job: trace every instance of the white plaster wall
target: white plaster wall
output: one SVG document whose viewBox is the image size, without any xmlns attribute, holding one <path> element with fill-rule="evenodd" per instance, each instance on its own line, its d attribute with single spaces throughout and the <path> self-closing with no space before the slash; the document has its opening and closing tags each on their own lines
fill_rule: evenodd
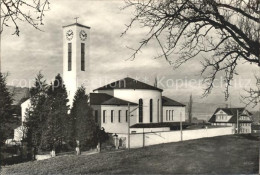
<svg viewBox="0 0 260 175">
<path fill-rule="evenodd" d="M 22 114 L 22 123 L 26 121 L 26 110 L 31 107 L 31 101 L 32 100 L 28 99 L 26 101 L 21 104 L 21 111 L 22 109 L 21 114 L 22 112 L 21 116 Z"/>
<path fill-rule="evenodd" d="M 16 127 L 18 128 L 14 129 L 14 140 L 19 142 L 20 141 L 22 140 L 26 131 L 25 132 L 25 127 L 23 126 L 19 126 L 21 127 Z"/>
<path fill-rule="evenodd" d="M 89 43 L 90 30 L 86 28 L 73 25 L 75 26 L 70 26 L 63 28 L 63 79 L 67 90 L 69 102 L 69 105 L 72 106 L 73 99 L 76 91 L 78 87 L 82 85 L 86 86 L 88 82 L 89 60 Z M 81 43 L 85 43 L 85 70 L 87 71 L 81 71 Z M 72 70 L 68 72 L 68 43 L 72 43 Z M 85 41 L 82 41 L 79 36 L 79 34 L 81 30 L 83 30 L 87 33 L 88 37 Z M 73 36 L 72 40 L 68 41 L 66 38 L 66 34 L 68 30 L 72 30 L 73 32 Z"/>
<path fill-rule="evenodd" d="M 157 123 L 162 121 L 162 117 L 161 112 L 162 108 L 161 99 L 162 94 L 161 92 L 156 90 L 136 89 L 137 90 L 131 89 L 114 89 L 114 96 L 128 101 L 137 103 L 138 105 L 140 97 L 142 100 L 143 98 L 143 123 L 150 123 L 150 99 L 153 99 L 153 122 L 151 123 Z M 157 102 L 159 99 L 159 112 L 158 109 Z M 138 123 L 139 123 L 139 119 L 137 116 L 136 121 Z"/>
<path fill-rule="evenodd" d="M 179 131 L 167 131 L 169 132 L 165 132 L 147 133 L 131 134 L 130 141 L 130 147 L 133 148 L 138 148 L 140 147 L 153 145 L 172 142 L 177 142 L 181 141 L 181 132 Z M 232 127 L 223 127 L 221 128 L 200 129 L 192 130 L 187 130 L 183 131 L 183 141 L 187 140 L 200 139 L 200 138 L 213 137 L 227 135 L 231 135 L 233 134 L 232 129 Z M 127 135 L 124 136 L 127 138 Z M 125 145 L 128 146 L 128 144 Z"/>
<path fill-rule="evenodd" d="M 101 118 L 100 116 L 101 122 L 101 127 L 104 127 L 106 132 L 113 133 L 118 133 L 116 134 L 123 133 L 128 133 L 128 122 L 126 122 L 126 110 L 128 110 L 128 106 L 118 106 L 102 105 L 101 108 Z M 131 126 L 137 123 L 136 122 L 137 113 L 135 110 L 132 114 L 131 112 L 130 122 L 130 126 Z M 104 124 L 103 121 L 103 110 L 106 110 L 106 121 Z M 114 110 L 114 118 L 113 123 L 111 123 L 111 110 Z M 118 111 L 121 110 L 121 122 L 118 121 Z M 132 106 L 130 107 L 130 111 L 134 108 L 136 107 Z"/>
<path fill-rule="evenodd" d="M 177 106 L 163 106 L 163 122 L 178 122 L 183 121 L 184 123 L 185 119 L 185 107 Z M 171 115 L 170 118 L 171 120 L 166 120 L 166 111 L 169 110 L 167 111 L 171 110 L 171 114 L 172 116 L 172 109 L 173 111 L 173 119 L 172 121 L 172 117 Z M 169 119 L 169 115 L 168 113 L 168 117 Z"/>
<path fill-rule="evenodd" d="M 124 100 L 136 103 L 138 104 L 139 103 L 139 99 L 142 98 L 143 100 L 143 123 L 150 123 L 150 99 L 153 99 L 153 122 L 151 123 L 157 123 L 162 121 L 162 110 L 161 97 L 162 93 L 161 92 L 156 90 L 140 89 L 135 89 L 137 90 L 131 89 L 116 89 L 112 90 L 100 90 L 94 91 L 100 93 L 105 93 Z M 159 99 L 159 112 L 157 109 L 157 102 Z M 137 116 L 136 121 L 138 123 L 139 123 L 139 119 Z"/>
</svg>

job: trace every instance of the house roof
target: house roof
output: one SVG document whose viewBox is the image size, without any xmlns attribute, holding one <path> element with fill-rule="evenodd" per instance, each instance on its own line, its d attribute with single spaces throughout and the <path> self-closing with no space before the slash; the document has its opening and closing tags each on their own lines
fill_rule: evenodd
<svg viewBox="0 0 260 175">
<path fill-rule="evenodd" d="M 164 96 L 162 96 L 162 105 L 165 106 L 183 106 L 181 107 L 187 106 L 174 100 Z"/>
<path fill-rule="evenodd" d="M 216 120 L 216 116 L 215 114 L 221 110 L 225 112 L 227 114 L 232 116 L 229 121 L 226 122 L 229 123 L 236 123 L 237 121 L 237 112 L 238 110 L 238 114 L 241 115 L 245 110 L 245 108 L 217 108 L 213 115 L 212 116 L 209 120 L 208 122 L 213 123 L 217 123 Z M 250 123 L 253 121 L 241 121 L 245 123 L 250 122 Z M 251 115 L 250 111 L 249 113 L 248 111 L 249 115 Z"/>
<path fill-rule="evenodd" d="M 128 103 L 131 105 L 138 105 L 135 103 L 131 102 L 117 98 L 107 94 L 103 93 L 90 93 L 90 105 L 128 105 Z"/>
<path fill-rule="evenodd" d="M 94 90 L 104 90 L 121 89 L 144 89 L 157 90 L 161 92 L 163 91 L 162 89 L 158 88 L 142 82 L 128 77 L 125 78 L 117 81 L 116 81 L 101 87 Z"/>
</svg>

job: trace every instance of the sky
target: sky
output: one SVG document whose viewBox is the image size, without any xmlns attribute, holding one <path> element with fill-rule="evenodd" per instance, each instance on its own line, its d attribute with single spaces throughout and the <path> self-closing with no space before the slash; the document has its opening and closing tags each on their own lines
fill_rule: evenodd
<svg viewBox="0 0 260 175">
<path fill-rule="evenodd" d="M 87 91 L 90 92 L 94 89 L 114 81 L 124 78 L 128 76 L 145 82 L 152 85 L 154 84 L 155 77 L 158 77 L 158 87 L 164 89 L 163 94 L 181 102 L 187 102 L 191 93 L 195 102 L 218 103 L 231 103 L 234 106 L 243 106 L 240 100 L 240 95 L 244 93 L 244 89 L 254 85 L 254 74 L 258 71 L 257 67 L 245 63 L 239 64 L 238 69 L 239 74 L 235 78 L 234 85 L 230 90 L 232 98 L 226 102 L 224 96 L 224 87 L 217 86 L 207 98 L 201 98 L 205 86 L 201 84 L 202 79 L 200 73 L 202 67 L 199 59 L 195 59 L 189 62 L 177 69 L 175 69 L 163 58 L 154 59 L 160 52 L 158 44 L 152 43 L 147 45 L 137 57 L 133 60 L 129 59 L 134 52 L 127 47 L 137 48 L 140 40 L 146 35 L 146 29 L 142 28 L 137 24 L 132 28 L 121 38 L 121 34 L 126 28 L 133 16 L 134 9 L 121 10 L 125 5 L 124 1 L 112 0 L 107 1 L 69 0 L 51 0 L 50 11 L 45 13 L 44 24 L 41 28 L 44 32 L 36 30 L 25 22 L 20 24 L 21 33 L 19 37 L 12 34 L 14 28 L 5 28 L 2 37 L 2 70 L 9 73 L 7 81 L 8 85 L 21 86 L 29 86 L 38 72 L 41 71 L 49 83 L 58 73 L 62 73 L 62 26 L 75 23 L 75 17 L 79 17 L 78 22 L 91 27 L 89 55 L 89 65 L 90 73 L 89 77 L 91 83 L 87 85 Z"/>
</svg>

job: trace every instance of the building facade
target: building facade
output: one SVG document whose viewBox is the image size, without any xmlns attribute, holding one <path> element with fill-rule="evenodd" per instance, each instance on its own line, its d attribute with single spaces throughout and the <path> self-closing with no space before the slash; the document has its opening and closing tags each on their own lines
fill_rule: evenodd
<svg viewBox="0 0 260 175">
<path fill-rule="evenodd" d="M 209 120 L 209 121 L 212 125 L 219 126 L 233 126 L 233 129 L 234 133 L 242 133 L 240 134 L 247 133 L 251 133 L 251 126 L 253 121 L 252 118 L 252 114 L 244 108 L 218 108 Z"/>
<path fill-rule="evenodd" d="M 128 133 L 128 111 L 130 108 L 130 121 L 129 125 L 131 128 L 131 130 L 137 130 L 133 127 L 138 125 L 135 124 L 144 124 L 147 129 L 147 124 L 166 123 L 179 123 L 180 121 L 185 122 L 185 105 L 166 97 L 162 95 L 163 90 L 158 88 L 134 79 L 127 77 L 126 78 L 116 81 L 99 88 L 95 89 L 90 95 L 90 103 L 94 111 L 94 115 L 99 126 L 104 128 L 106 132 L 119 134 L 122 133 Z M 165 126 L 167 129 L 171 125 L 150 125 L 151 128 L 158 128 L 155 130 L 165 130 Z M 129 109 L 127 108 L 129 103 Z"/>
<path fill-rule="evenodd" d="M 163 90 L 159 88 L 131 78 L 127 77 L 123 79 L 95 89 L 90 95 L 90 104 L 93 109 L 93 113 L 96 123 L 107 132 L 120 134 L 121 133 L 128 134 L 129 129 L 137 124 L 145 124 L 168 123 L 168 126 L 154 125 L 155 130 L 169 130 L 169 123 L 177 123 L 185 121 L 185 105 L 163 96 L 162 95 Z M 67 90 L 70 108 L 72 105 L 73 99 L 78 87 L 84 86 L 89 77 L 89 46 L 90 41 L 89 37 L 90 33 L 90 27 L 77 23 L 69 25 L 63 27 L 63 79 Z M 21 105 L 22 109 L 22 122 L 24 122 L 25 111 L 30 105 L 30 98 Z M 21 128 L 17 128 L 16 140 L 21 134 Z M 130 116 L 127 115 L 130 110 Z"/>
</svg>

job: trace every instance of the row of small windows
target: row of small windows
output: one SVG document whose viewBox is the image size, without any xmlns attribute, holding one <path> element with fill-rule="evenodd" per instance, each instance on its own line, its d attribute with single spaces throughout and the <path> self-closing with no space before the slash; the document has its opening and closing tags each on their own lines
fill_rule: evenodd
<svg viewBox="0 0 260 175">
<path fill-rule="evenodd" d="M 227 116 L 225 115 L 221 115 L 216 117 L 218 121 L 219 120 L 227 120 Z"/>
<path fill-rule="evenodd" d="M 243 120 L 249 120 L 249 117 L 247 116 L 240 116 L 240 119 Z"/>
<path fill-rule="evenodd" d="M 122 112 L 120 109 L 118 112 L 117 118 L 118 116 L 118 122 L 128 122 L 128 110 L 125 110 L 125 116 L 124 120 L 122 116 Z M 111 110 L 110 113 L 110 122 L 112 123 L 116 122 L 115 119 L 115 115 L 114 110 Z M 107 119 L 107 111 L 105 110 L 103 110 L 103 114 L 102 121 L 103 123 L 107 123 L 108 122 Z"/>
<path fill-rule="evenodd" d="M 85 71 L 85 43 L 81 43 L 81 71 Z M 72 69 L 72 43 L 68 43 L 68 71 L 71 71 Z"/>
<path fill-rule="evenodd" d="M 241 132 L 240 130 L 241 133 L 247 133 L 251 131 L 248 129 L 241 128 Z"/>
<path fill-rule="evenodd" d="M 252 124 L 248 123 L 241 123 L 241 126 L 250 126 Z"/>
<path fill-rule="evenodd" d="M 142 123 L 143 121 L 143 99 L 139 99 L 139 123 Z M 149 108 L 150 106 L 150 121 L 152 124 L 153 120 L 153 99 L 150 99 Z M 103 123 L 107 123 L 106 122 L 107 111 L 105 110 L 103 110 Z M 114 110 L 111 110 L 110 116 L 111 118 L 111 123 L 115 122 L 114 121 Z M 121 122 L 122 112 L 120 109 L 118 112 L 118 122 Z M 96 109 L 95 114 L 95 119 L 97 123 L 98 114 L 98 111 Z M 126 120 L 125 120 L 127 123 L 127 115 L 128 117 L 127 112 L 128 110 L 125 111 L 125 116 Z M 159 99 L 158 101 L 158 118 L 159 116 Z M 172 119 L 173 121 L 173 118 Z"/>
<path fill-rule="evenodd" d="M 174 115 L 173 116 L 174 110 L 166 110 L 166 121 L 173 121 L 173 117 Z"/>
</svg>

